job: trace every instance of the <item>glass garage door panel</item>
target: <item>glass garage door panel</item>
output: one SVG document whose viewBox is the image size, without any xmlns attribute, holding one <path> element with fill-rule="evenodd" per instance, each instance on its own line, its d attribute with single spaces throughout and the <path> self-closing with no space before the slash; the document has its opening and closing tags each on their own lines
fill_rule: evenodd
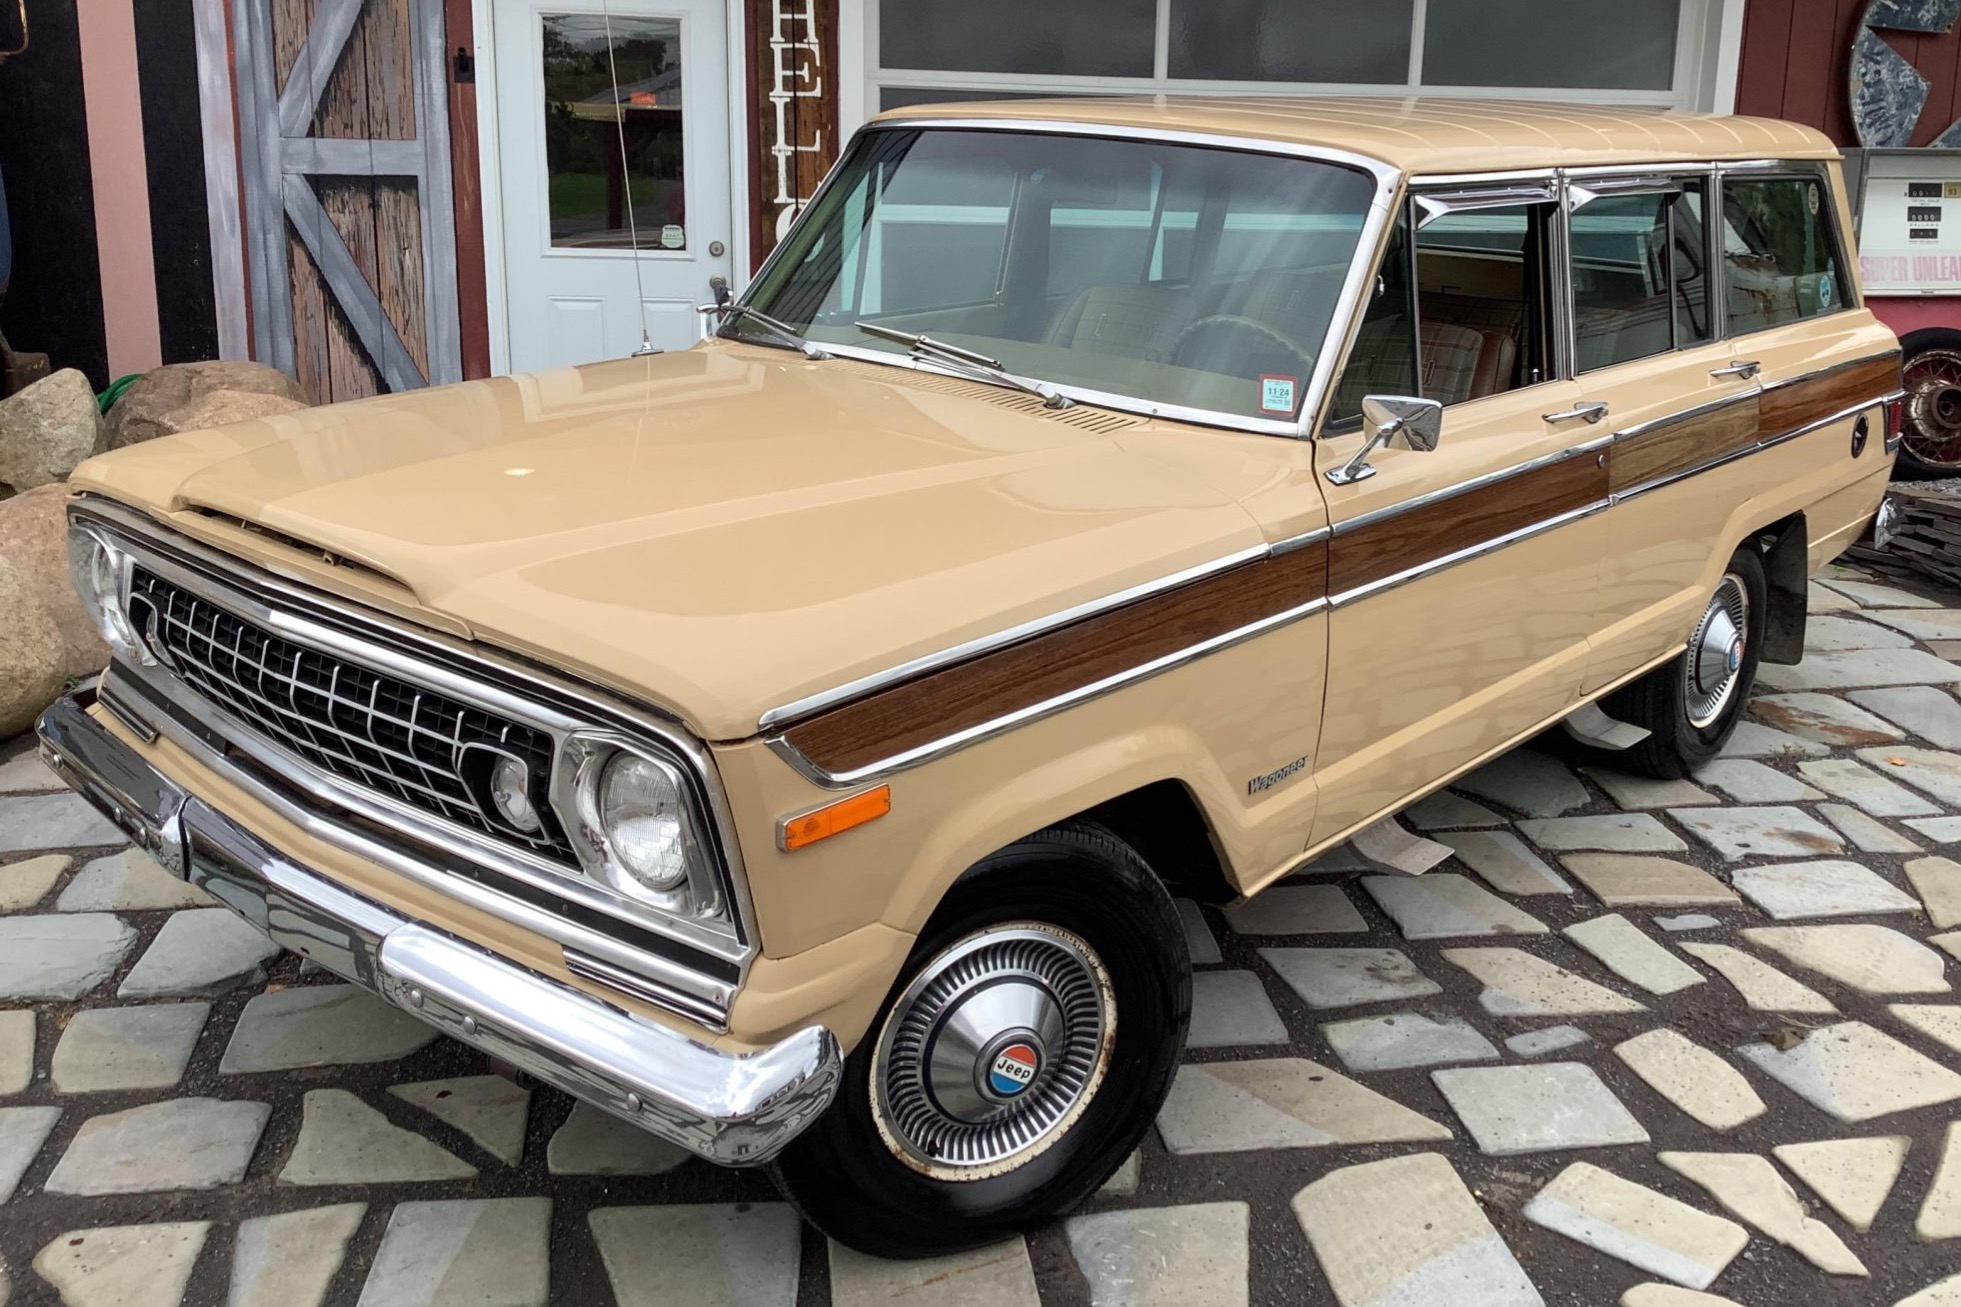
<svg viewBox="0 0 1961 1307">
<path fill-rule="evenodd" d="M 1428 86 L 1563 87 L 1664 91 L 1673 86 L 1680 0 L 1429 0 L 1425 27 L 1423 81 Z"/>
<path fill-rule="evenodd" d="M 543 22 L 543 122 L 552 248 L 630 249 L 637 229 L 639 249 L 687 249 L 684 161 L 681 21 L 677 18 L 624 15 L 545 14 Z"/>
<path fill-rule="evenodd" d="M 952 71 L 1077 76 L 1152 76 L 1154 60 L 1156 0 L 988 0 L 987 4 L 966 0 L 884 0 L 879 13 L 880 62 L 883 67 Z"/>
<path fill-rule="evenodd" d="M 1172 0 L 1169 40 L 1169 76 L 1181 79 L 1403 84 L 1408 76 L 1413 0 L 1384 0 L 1308 3 L 1289 0 Z"/>
</svg>

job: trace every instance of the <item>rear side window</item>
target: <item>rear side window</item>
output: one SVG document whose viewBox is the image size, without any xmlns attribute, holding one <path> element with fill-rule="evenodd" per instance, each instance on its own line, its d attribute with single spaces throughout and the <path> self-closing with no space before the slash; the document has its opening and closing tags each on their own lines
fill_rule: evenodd
<svg viewBox="0 0 1961 1307">
<path fill-rule="evenodd" d="M 1834 234 L 1832 203 L 1821 178 L 1727 179 L 1723 179 L 1723 272 L 1730 333 L 1739 336 L 1849 307 L 1849 296 Z"/>
<path fill-rule="evenodd" d="M 1570 224 L 1577 371 L 1582 372 L 1645 358 L 1706 341 L 1709 337 L 1703 250 L 1702 182 L 1688 179 L 1676 190 L 1602 196 L 1575 210 Z"/>
</svg>

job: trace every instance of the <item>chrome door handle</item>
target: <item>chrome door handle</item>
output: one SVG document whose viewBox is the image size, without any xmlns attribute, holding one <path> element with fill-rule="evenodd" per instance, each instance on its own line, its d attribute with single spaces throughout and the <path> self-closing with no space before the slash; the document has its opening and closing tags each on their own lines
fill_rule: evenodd
<svg viewBox="0 0 1961 1307">
<path fill-rule="evenodd" d="M 1610 407 L 1604 402 L 1582 403 L 1568 410 L 1546 413 L 1541 416 L 1546 423 L 1560 423 L 1580 419 L 1590 424 L 1597 424 L 1607 416 Z"/>
<path fill-rule="evenodd" d="M 1710 376 L 1717 378 L 1729 377 L 1733 376 L 1748 380 L 1755 377 L 1762 369 L 1759 361 L 1741 361 L 1728 366 L 1712 370 Z"/>
</svg>

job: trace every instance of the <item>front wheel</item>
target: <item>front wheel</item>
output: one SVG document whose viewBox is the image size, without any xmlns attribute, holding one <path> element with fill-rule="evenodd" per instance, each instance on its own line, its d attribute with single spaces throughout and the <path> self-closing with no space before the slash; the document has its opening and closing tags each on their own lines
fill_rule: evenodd
<svg viewBox="0 0 1961 1307">
<path fill-rule="evenodd" d="M 1755 679 L 1766 616 L 1767 587 L 1761 555 L 1748 543 L 1733 554 L 1681 656 L 1608 696 L 1604 706 L 1609 715 L 1649 730 L 1648 738 L 1631 748 L 1611 755 L 1610 765 L 1658 778 L 1673 779 L 1685 777 L 1717 755 L 1741 719 Z"/>
<path fill-rule="evenodd" d="M 1181 1054 L 1190 1010 L 1190 966 L 1179 918 L 1165 889 L 1137 854 L 1099 825 L 1069 824 L 1039 833 L 984 860 L 958 881 L 928 924 L 880 1016 L 848 1061 L 836 1102 L 772 1166 L 773 1179 L 809 1221 L 842 1244 L 878 1256 L 923 1256 L 986 1244 L 1066 1214 L 1097 1189 L 1134 1149 L 1162 1105 Z"/>
</svg>

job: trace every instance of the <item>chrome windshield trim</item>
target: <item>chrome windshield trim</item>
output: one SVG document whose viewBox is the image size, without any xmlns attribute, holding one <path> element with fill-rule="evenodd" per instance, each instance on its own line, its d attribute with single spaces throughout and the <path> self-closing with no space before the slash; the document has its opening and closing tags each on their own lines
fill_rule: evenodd
<svg viewBox="0 0 1961 1307">
<path fill-rule="evenodd" d="M 1333 534 L 1338 537 L 1370 525 L 1405 515 L 1484 487 L 1598 451 L 1611 442 L 1610 435 L 1596 438 L 1490 472 L 1349 518 L 1334 525 Z"/>
<path fill-rule="evenodd" d="M 1088 700 L 1173 669 L 1327 609 L 1329 601 L 1321 596 L 1305 603 L 1002 716 L 855 769 L 834 774 L 811 762 L 785 735 L 773 734 L 765 738 L 769 747 L 807 779 L 826 788 L 845 788 L 920 765 L 1060 712 Z"/>
<path fill-rule="evenodd" d="M 1328 601 L 1332 609 L 1338 609 L 1480 557 L 1558 527 L 1581 519 L 1609 508 L 1613 501 L 1610 496 L 1473 545 L 1333 596 Z"/>
<path fill-rule="evenodd" d="M 1258 545 L 1086 602 L 927 654 L 766 711 L 759 720 L 758 729 L 764 732 L 777 730 L 837 705 L 952 664 L 961 662 L 1119 607 L 1268 556 L 1271 551 L 1267 545 Z"/>
<path fill-rule="evenodd" d="M 1105 139 L 1171 143 L 1320 162 L 1363 171 L 1374 180 L 1375 190 L 1358 236 L 1355 250 L 1295 420 L 1276 420 L 1160 402 L 1040 379 L 1074 402 L 1125 413 L 1259 435 L 1308 440 L 1316 428 L 1336 372 L 1362 315 L 1361 292 L 1371 275 L 1403 173 L 1399 168 L 1374 157 L 1338 148 L 1234 134 L 1174 129 L 1161 130 L 1085 122 L 1002 118 L 981 119 L 893 117 L 877 119 L 858 129 L 839 156 L 840 164 L 855 152 L 864 136 L 881 131 L 955 130 L 1081 136 Z M 860 361 L 920 368 L 921 359 L 819 341 L 824 350 Z M 749 282 L 739 302 L 747 304 L 756 287 L 765 283 L 793 242 L 785 235 Z M 803 216 L 815 212 L 844 169 L 834 166 L 803 209 Z"/>
</svg>

